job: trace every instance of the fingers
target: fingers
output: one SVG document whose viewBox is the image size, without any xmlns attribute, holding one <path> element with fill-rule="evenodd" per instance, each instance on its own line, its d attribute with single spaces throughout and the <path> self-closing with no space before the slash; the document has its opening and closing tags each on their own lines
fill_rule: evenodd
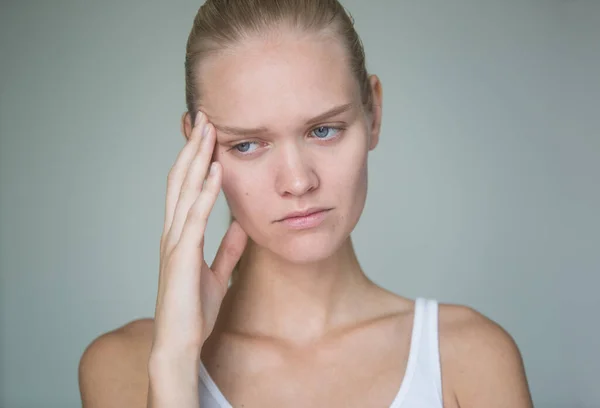
<svg viewBox="0 0 600 408">
<path fill-rule="evenodd" d="M 183 223 L 179 241 L 177 243 L 184 251 L 191 250 L 195 250 L 203 245 L 204 235 L 209 215 L 217 199 L 221 186 L 222 168 L 218 162 L 214 162 L 210 168 L 210 173 L 200 193 L 192 204 L 193 204 L 187 212 Z"/>
<path fill-rule="evenodd" d="M 213 153 L 215 142 L 214 128 L 211 124 L 204 120 L 204 128 L 200 137 L 197 150 L 195 155 L 188 164 L 185 175 L 182 182 L 176 184 L 180 185 L 172 219 L 166 240 L 166 250 L 170 249 L 179 241 L 188 213 L 201 194 L 204 182 L 208 172 L 208 167 Z M 200 131 L 200 129 L 194 129 L 194 131 Z"/>
<path fill-rule="evenodd" d="M 184 147 L 179 153 L 175 162 L 169 173 L 168 177 L 163 234 L 163 240 L 170 230 L 177 203 L 182 185 L 189 168 L 190 164 L 196 155 L 200 142 L 200 138 L 202 130 L 206 121 L 206 117 L 202 112 L 198 112 L 192 132 L 188 141 Z"/>
<path fill-rule="evenodd" d="M 211 266 L 211 270 L 217 275 L 218 279 L 226 285 L 234 268 L 241 256 L 247 243 L 247 235 L 238 222 L 234 220 L 231 224 L 220 245 L 212 265 Z"/>
</svg>

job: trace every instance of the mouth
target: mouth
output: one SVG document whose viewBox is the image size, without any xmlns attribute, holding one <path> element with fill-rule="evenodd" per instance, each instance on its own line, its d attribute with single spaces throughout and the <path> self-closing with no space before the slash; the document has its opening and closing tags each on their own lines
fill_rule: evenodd
<svg viewBox="0 0 600 408">
<path fill-rule="evenodd" d="M 289 214 L 285 217 L 277 221 L 291 228 L 296 229 L 303 229 L 316 227 L 324 221 L 331 208 L 313 208 L 307 210 L 295 212 Z"/>
</svg>

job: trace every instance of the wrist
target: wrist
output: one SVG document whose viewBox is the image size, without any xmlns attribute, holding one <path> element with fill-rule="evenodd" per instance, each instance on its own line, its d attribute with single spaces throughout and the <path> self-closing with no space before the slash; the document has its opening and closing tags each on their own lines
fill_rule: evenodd
<svg viewBox="0 0 600 408">
<path fill-rule="evenodd" d="M 200 353 L 200 349 L 196 350 L 175 351 L 175 350 L 159 347 L 153 347 L 150 354 L 148 364 L 148 369 L 150 377 L 155 377 L 164 374 L 171 376 L 197 376 L 199 372 L 199 367 L 201 360 Z"/>
<path fill-rule="evenodd" d="M 160 355 L 155 354 L 150 357 L 149 364 L 148 408 L 168 408 L 172 407 L 191 408 L 195 408 L 199 407 L 198 393 L 199 381 L 199 364 L 194 364 L 192 359 L 171 358 L 164 355 Z"/>
</svg>

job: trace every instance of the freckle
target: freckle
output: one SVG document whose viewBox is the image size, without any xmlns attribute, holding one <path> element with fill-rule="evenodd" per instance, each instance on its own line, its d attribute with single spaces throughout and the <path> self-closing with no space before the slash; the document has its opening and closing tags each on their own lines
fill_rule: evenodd
<svg viewBox="0 0 600 408">
<path fill-rule="evenodd" d="M 247 196 L 250 194 L 247 192 L 244 194 Z"/>
</svg>

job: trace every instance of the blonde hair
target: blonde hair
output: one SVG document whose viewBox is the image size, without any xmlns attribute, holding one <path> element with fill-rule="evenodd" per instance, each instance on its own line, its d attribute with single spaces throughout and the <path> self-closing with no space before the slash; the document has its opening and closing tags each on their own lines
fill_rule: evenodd
<svg viewBox="0 0 600 408">
<path fill-rule="evenodd" d="M 206 0 L 197 13 L 186 45 L 185 66 L 185 89 L 187 109 L 193 123 L 198 109 L 201 82 L 197 72 L 203 59 L 252 37 L 270 32 L 277 27 L 285 26 L 302 32 L 329 33 L 340 40 L 346 50 L 350 66 L 360 88 L 362 102 L 367 112 L 371 114 L 373 107 L 372 92 L 366 68 L 364 49 L 361 41 L 354 27 L 354 22 L 351 16 L 337 0 Z M 239 262 L 234 270 L 232 280 L 237 279 Z M 230 213 L 230 223 L 235 218 Z M 244 250 L 243 259 L 247 251 Z"/>
</svg>

